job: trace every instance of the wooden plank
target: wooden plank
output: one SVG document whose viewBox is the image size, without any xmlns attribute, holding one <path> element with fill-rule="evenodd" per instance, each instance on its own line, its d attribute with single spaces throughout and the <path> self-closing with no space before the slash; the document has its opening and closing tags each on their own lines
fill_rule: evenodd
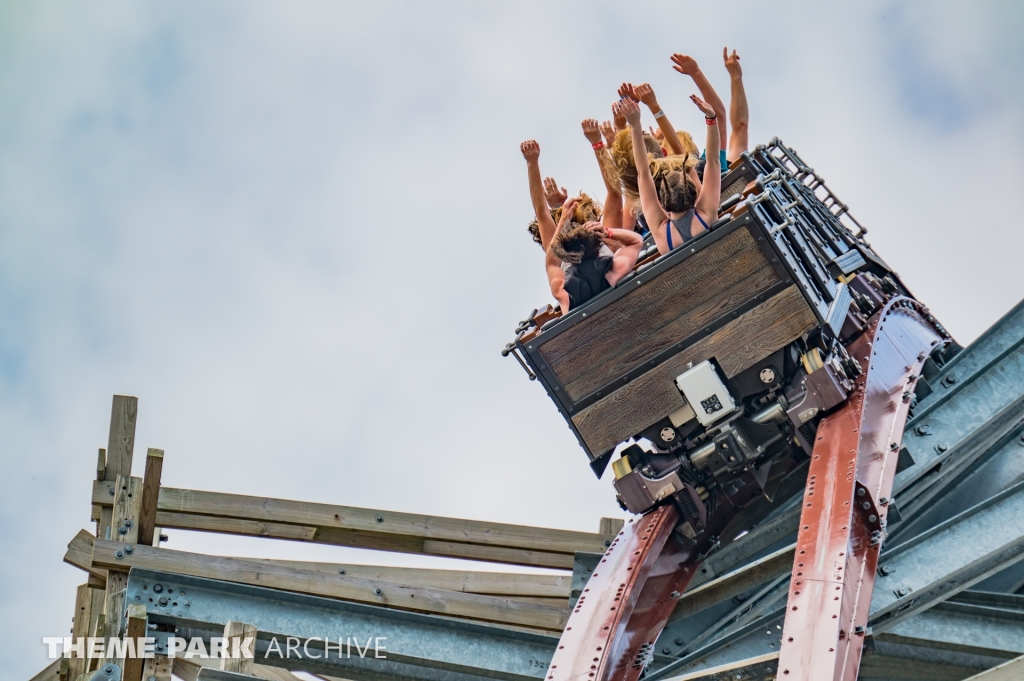
<svg viewBox="0 0 1024 681">
<path fill-rule="evenodd" d="M 127 625 L 125 637 L 125 641 L 132 641 L 134 645 L 147 635 L 147 614 L 145 605 L 132 603 L 127 606 Z M 122 674 L 121 681 L 142 681 L 142 674 L 144 662 L 141 651 L 129 647 L 126 655 L 121 661 Z"/>
<path fill-rule="evenodd" d="M 48 666 L 32 677 L 29 681 L 58 681 L 62 659 L 61 657 L 52 661 Z"/>
<path fill-rule="evenodd" d="M 296 561 L 269 559 L 258 559 L 260 563 L 333 574 L 339 574 L 409 586 L 420 586 L 469 593 L 511 596 L 520 599 L 532 598 L 561 599 L 568 598 L 571 586 L 571 575 L 548 575 L 471 571 L 442 569 L 406 568 L 383 566 Z"/>
<path fill-rule="evenodd" d="M 135 477 L 127 477 L 119 475 L 115 482 L 115 493 L 112 520 L 112 540 L 130 544 L 138 543 L 139 537 L 139 518 L 142 500 L 142 479 Z"/>
<path fill-rule="evenodd" d="M 1019 681 L 1024 678 L 1024 656 L 1021 656 L 992 668 L 981 673 L 970 677 L 964 681 Z"/>
<path fill-rule="evenodd" d="M 106 578 L 106 571 L 98 570 L 94 570 L 91 565 L 94 538 L 91 533 L 83 529 L 68 543 L 68 549 L 63 558 L 64 562 L 79 568 L 87 572 L 92 576 L 101 579 L 105 582 Z"/>
<path fill-rule="evenodd" d="M 540 629 L 560 631 L 567 620 L 568 609 L 524 602 L 510 598 L 472 594 L 424 587 L 404 586 L 381 581 L 293 568 L 265 563 L 255 560 L 202 555 L 137 545 L 131 554 L 123 553 L 120 559 L 115 553 L 124 547 L 122 543 L 96 539 L 92 564 L 93 568 L 106 568 L 112 572 L 137 567 L 193 576 L 224 580 L 321 596 L 417 611 L 526 626 Z"/>
<path fill-rule="evenodd" d="M 684 401 L 674 382 L 675 377 L 684 372 L 689 363 L 698 363 L 714 357 L 728 378 L 733 376 L 817 326 L 817 319 L 794 284 L 673 357 L 667 361 L 583 410 L 573 417 L 574 424 L 592 452 L 600 454 L 683 406 Z"/>
<path fill-rule="evenodd" d="M 141 479 L 118 474 L 114 482 L 114 495 L 111 520 L 111 534 L 115 539 L 111 543 L 123 548 L 126 543 L 135 543 L 138 535 L 138 517 L 141 504 Z M 106 631 L 105 636 L 108 641 L 120 631 L 122 619 L 124 615 L 123 591 L 127 583 L 127 569 L 120 571 L 116 567 L 107 571 L 106 582 L 106 598 L 104 613 Z"/>
<path fill-rule="evenodd" d="M 250 674 L 254 663 L 255 643 L 257 629 L 255 625 L 234 621 L 230 621 L 226 623 L 223 636 L 225 640 L 225 650 L 224 655 L 220 660 L 220 670 L 246 674 Z"/>
<path fill-rule="evenodd" d="M 244 534 L 257 534 L 268 537 L 305 540 L 306 528 L 315 528 L 313 542 L 412 553 L 420 553 L 533 566 L 570 569 L 575 551 L 603 552 L 612 535 L 533 527 L 286 500 L 161 487 L 158 500 L 157 524 L 162 527 Z M 97 482 L 93 491 L 93 504 L 110 504 L 109 483 Z M 263 526 L 212 523 L 208 518 L 226 518 L 264 523 Z M 282 525 L 297 526 L 301 529 L 284 536 Z M 202 517 L 206 519 L 185 519 L 182 514 Z"/>
<path fill-rule="evenodd" d="M 727 664 L 681 676 L 675 677 L 673 681 L 774 681 L 778 664 L 779 653 L 775 652 Z"/>
<path fill-rule="evenodd" d="M 339 574 L 411 586 L 417 586 L 480 594 L 561 599 L 568 598 L 571 585 L 571 576 L 415 568 L 266 559 L 251 559 L 262 564 L 319 572 L 329 575 Z M 87 530 L 81 530 L 69 544 L 63 561 L 94 574 L 104 574 L 103 570 L 95 569 L 91 566 L 94 538 Z"/>
<path fill-rule="evenodd" d="M 105 472 L 105 480 L 114 481 L 118 475 L 129 477 L 131 472 L 135 433 L 138 401 L 136 397 L 116 395 L 113 398 L 107 449 Z"/>
<path fill-rule="evenodd" d="M 578 400 L 607 385 L 740 306 L 763 294 L 781 281 L 746 229 L 739 229 L 654 279 L 646 281 L 626 298 L 595 313 L 591 317 L 542 345 L 541 350 L 571 399 Z M 557 346 L 565 357 L 551 357 L 548 346 Z"/>
<path fill-rule="evenodd" d="M 72 621 L 71 634 L 73 641 L 84 640 L 90 635 L 91 631 L 90 625 L 93 620 L 94 590 L 90 588 L 87 583 L 76 588 L 75 610 Z M 69 664 L 69 676 L 76 679 L 79 674 L 85 673 L 88 659 L 84 657 L 79 658 L 74 652 Z"/>
<path fill-rule="evenodd" d="M 621 531 L 624 525 L 624 519 L 617 518 L 604 517 L 600 519 L 599 528 L 599 534 L 607 536 L 616 535 Z"/>
<path fill-rule="evenodd" d="M 313 541 L 316 533 L 315 527 L 230 518 L 224 518 L 190 514 L 158 511 L 155 521 L 161 528 L 180 529 L 248 536 L 255 536 L 302 541 Z"/>
<path fill-rule="evenodd" d="M 201 667 L 218 667 L 218 661 L 211 658 L 193 658 L 189 660 L 180 657 L 176 657 L 173 662 L 173 674 L 183 681 L 196 681 Z M 285 669 L 264 665 L 254 664 L 250 673 L 253 676 L 270 681 L 301 681 L 301 679 Z"/>
<path fill-rule="evenodd" d="M 153 545 L 154 533 L 156 525 L 157 503 L 159 493 L 164 453 L 162 449 L 148 448 L 142 487 L 139 519 L 138 542 L 147 545 Z"/>
<path fill-rule="evenodd" d="M 155 656 L 144 660 L 142 678 L 147 681 L 171 681 L 171 677 L 173 668 L 173 660 L 166 656 Z"/>
</svg>

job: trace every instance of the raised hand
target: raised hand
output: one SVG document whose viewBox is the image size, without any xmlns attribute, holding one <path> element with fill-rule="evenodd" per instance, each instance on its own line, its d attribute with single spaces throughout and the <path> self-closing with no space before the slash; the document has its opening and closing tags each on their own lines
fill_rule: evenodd
<svg viewBox="0 0 1024 681">
<path fill-rule="evenodd" d="M 624 130 L 627 126 L 627 123 L 625 118 L 621 113 L 617 111 L 615 102 L 612 106 L 613 118 L 616 131 Z"/>
<path fill-rule="evenodd" d="M 532 140 L 527 140 L 520 144 L 521 151 L 527 162 L 533 162 L 538 160 L 540 151 L 538 142 Z"/>
<path fill-rule="evenodd" d="M 600 130 L 606 141 L 606 145 L 610 148 L 614 143 L 616 133 L 616 129 L 610 121 L 605 121 L 599 125 Z"/>
<path fill-rule="evenodd" d="M 593 145 L 597 144 L 601 142 L 601 134 L 598 121 L 595 119 L 586 119 L 582 121 L 583 133 L 587 140 Z"/>
<path fill-rule="evenodd" d="M 716 113 L 711 105 L 696 95 L 691 95 L 690 98 L 694 103 L 704 114 L 706 118 L 711 119 L 716 117 Z"/>
<path fill-rule="evenodd" d="M 640 110 L 636 102 L 629 98 L 624 98 L 612 106 L 617 115 L 621 115 L 632 127 L 636 127 L 640 125 Z"/>
<path fill-rule="evenodd" d="M 628 98 L 638 103 L 640 100 L 636 93 L 633 85 L 629 83 L 623 83 L 619 88 L 617 92 L 620 98 Z"/>
<path fill-rule="evenodd" d="M 657 129 L 652 126 L 649 126 L 649 132 L 656 140 L 660 142 L 665 139 L 664 133 L 658 127 Z"/>
<path fill-rule="evenodd" d="M 548 177 L 543 180 L 543 188 L 547 204 L 551 209 L 555 209 L 566 201 L 568 195 L 564 187 L 560 189 L 554 178 Z"/>
<path fill-rule="evenodd" d="M 687 55 L 677 54 L 671 55 L 671 60 L 674 64 L 673 68 L 678 72 L 692 77 L 698 73 L 700 69 L 695 59 Z"/>
<path fill-rule="evenodd" d="M 610 238 L 612 234 L 610 229 L 601 223 L 600 222 L 590 221 L 585 224 L 584 227 L 593 233 L 604 239 Z"/>
<path fill-rule="evenodd" d="M 580 200 L 576 197 L 571 198 L 567 198 L 562 206 L 562 210 L 557 228 L 560 232 L 567 221 L 572 223 L 575 213 L 575 209 Z"/>
<path fill-rule="evenodd" d="M 723 59 L 726 68 L 732 78 L 742 78 L 742 71 L 740 63 L 740 58 L 735 49 L 733 51 L 731 55 L 729 55 L 727 46 L 723 50 Z"/>
<path fill-rule="evenodd" d="M 660 109 L 653 89 L 648 83 L 644 83 L 634 87 L 635 98 L 646 105 L 653 113 Z"/>
</svg>

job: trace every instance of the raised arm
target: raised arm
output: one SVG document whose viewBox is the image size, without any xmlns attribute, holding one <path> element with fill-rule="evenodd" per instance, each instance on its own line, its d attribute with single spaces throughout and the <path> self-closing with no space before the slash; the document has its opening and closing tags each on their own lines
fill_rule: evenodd
<svg viewBox="0 0 1024 681">
<path fill-rule="evenodd" d="M 544 179 L 543 186 L 545 196 L 548 207 L 552 210 L 556 209 L 564 203 L 568 197 L 567 193 L 564 187 L 560 187 L 554 178 L 549 177 Z"/>
<path fill-rule="evenodd" d="M 717 219 L 720 202 L 721 186 L 721 166 L 719 154 L 720 146 L 719 132 L 720 128 L 716 120 L 716 113 L 710 104 L 695 95 L 691 95 L 691 99 L 694 103 L 704 114 L 707 125 L 706 152 L 706 162 L 703 181 L 694 207 L 709 227 Z"/>
<path fill-rule="evenodd" d="M 550 288 L 552 295 L 560 305 L 563 314 L 566 314 L 570 308 L 568 295 L 564 288 L 565 274 L 561 267 L 561 263 L 558 257 L 553 253 L 553 249 L 549 247 L 546 253 L 546 267 Z"/>
<path fill-rule="evenodd" d="M 635 101 L 639 101 L 646 105 L 656 120 L 662 135 L 661 141 L 667 144 L 672 154 L 681 155 L 686 153 L 673 126 L 657 101 L 653 88 L 649 84 L 645 83 L 640 85 L 623 84 L 619 91 L 620 96 L 628 96 Z"/>
<path fill-rule="evenodd" d="M 602 223 L 618 229 L 622 224 L 622 199 L 617 179 L 611 173 L 612 163 L 610 155 L 602 138 L 600 126 L 596 119 L 586 119 L 581 123 L 584 135 L 592 147 L 606 188 L 606 196 L 603 213 Z"/>
<path fill-rule="evenodd" d="M 742 70 L 739 56 L 734 49 L 730 56 L 727 46 L 723 50 L 723 57 L 726 68 L 730 76 L 731 86 L 730 114 L 731 124 L 731 133 L 728 139 L 727 158 L 730 163 L 738 159 L 742 153 L 748 149 L 748 135 L 749 113 L 742 77 Z"/>
<path fill-rule="evenodd" d="M 641 209 L 661 252 L 667 252 L 668 248 L 663 227 L 668 220 L 668 216 L 659 201 L 650 168 L 640 122 L 640 111 L 636 103 L 627 97 L 615 104 L 630 125 L 634 160 L 637 171 Z"/>
<path fill-rule="evenodd" d="M 556 226 L 550 214 L 547 204 L 539 167 L 539 155 L 540 151 L 538 143 L 533 140 L 527 140 L 521 144 L 521 151 L 527 163 L 529 187 L 531 200 L 537 221 L 542 247 L 547 250 L 555 233 Z"/>
<path fill-rule="evenodd" d="M 635 266 L 643 243 L 643 238 L 633 230 L 611 229 L 598 225 L 603 231 L 601 240 L 611 248 L 615 244 L 612 266 L 606 274 L 606 278 L 610 285 L 614 286 Z"/>
<path fill-rule="evenodd" d="M 671 58 L 675 70 L 691 77 L 700 92 L 703 99 L 710 104 L 717 116 L 720 139 L 720 150 L 726 144 L 728 137 L 728 119 L 726 109 L 724 104 L 693 58 L 687 55 L 673 54 Z M 710 151 L 705 154 L 710 157 Z"/>
</svg>

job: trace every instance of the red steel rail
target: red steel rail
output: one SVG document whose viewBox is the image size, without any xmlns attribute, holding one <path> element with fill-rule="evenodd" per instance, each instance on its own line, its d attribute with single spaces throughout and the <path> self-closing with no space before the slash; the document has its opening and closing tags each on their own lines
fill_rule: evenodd
<svg viewBox="0 0 1024 681">
<path fill-rule="evenodd" d="M 847 349 L 865 370 L 847 402 L 820 423 L 808 475 L 777 679 L 854 681 L 857 674 L 879 550 L 884 533 L 886 506 L 896 468 L 898 450 L 916 377 L 932 348 L 945 339 L 921 304 L 907 298 L 893 298 L 872 318 L 867 329 Z M 701 562 L 673 534 L 679 515 L 673 504 L 666 504 L 628 522 L 602 558 L 573 609 L 548 670 L 547 681 L 637 681 L 653 655 L 655 643 L 677 602 Z"/>
<path fill-rule="evenodd" d="M 905 298 L 892 299 L 871 321 L 868 329 L 849 346 L 848 351 L 866 370 L 857 380 L 854 394 L 835 412 L 819 423 L 805 490 L 792 577 L 790 585 L 777 679 L 799 681 L 852 681 L 857 678 L 875 575 L 902 435 L 917 377 L 930 351 L 945 338 L 929 320 L 929 314 L 918 302 Z"/>
</svg>

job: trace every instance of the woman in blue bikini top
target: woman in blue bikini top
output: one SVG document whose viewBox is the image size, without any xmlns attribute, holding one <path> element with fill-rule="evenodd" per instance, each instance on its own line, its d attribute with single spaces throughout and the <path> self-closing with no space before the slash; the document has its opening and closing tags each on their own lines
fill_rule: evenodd
<svg viewBox="0 0 1024 681">
<path fill-rule="evenodd" d="M 616 103 L 615 108 L 627 118 L 633 138 L 634 161 L 637 168 L 641 209 L 651 229 L 660 253 L 667 253 L 708 230 L 710 225 L 716 220 L 721 191 L 720 144 L 719 130 L 714 110 L 707 102 L 693 94 L 690 99 L 705 115 L 707 128 L 705 180 L 699 190 L 690 176 L 690 166 L 670 158 L 650 162 L 643 143 L 639 109 L 636 103 L 627 98 Z M 656 178 L 651 171 L 651 165 L 655 165 Z"/>
</svg>

